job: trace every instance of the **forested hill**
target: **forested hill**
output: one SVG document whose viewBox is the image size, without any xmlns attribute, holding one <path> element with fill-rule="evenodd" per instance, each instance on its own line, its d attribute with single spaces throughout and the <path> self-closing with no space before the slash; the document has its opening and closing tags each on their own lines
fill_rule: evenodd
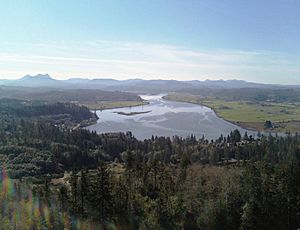
<svg viewBox="0 0 300 230">
<path fill-rule="evenodd" d="M 45 115 L 56 116 L 57 111 L 68 113 L 71 120 L 80 120 L 90 116 L 86 109 L 68 104 L 37 104 L 27 101 L 1 100 L 0 147 L 1 182 L 0 205 L 0 224 L 5 229 L 15 226 L 25 229 L 99 229 L 104 228 L 155 229 L 296 229 L 300 224 L 299 194 L 300 190 L 300 139 L 298 135 L 288 135 L 284 137 L 260 137 L 256 139 L 236 130 L 226 137 L 222 136 L 216 140 L 196 139 L 193 135 L 186 138 L 151 137 L 151 139 L 140 141 L 133 137 L 131 133 L 107 134 L 100 135 L 83 129 L 73 130 L 41 120 Z"/>
<path fill-rule="evenodd" d="M 277 103 L 285 102 L 296 103 L 300 101 L 300 89 L 295 87 L 296 88 L 282 88 L 278 89 L 266 88 L 247 88 L 225 89 L 199 88 L 180 90 L 183 92 L 195 95 L 199 95 L 205 98 L 205 97 L 214 98 L 231 101 L 239 101 L 244 100 L 242 101 L 263 102 L 279 102 Z"/>
<path fill-rule="evenodd" d="M 24 100 L 25 99 L 33 101 L 35 100 L 51 102 L 70 102 L 75 101 L 81 103 L 85 103 L 101 101 L 142 101 L 142 99 L 138 96 L 136 94 L 123 92 L 114 91 L 110 91 L 82 89 L 78 89 L 74 90 L 70 89 L 62 90 L 64 89 L 48 88 L 44 87 L 40 88 L 24 87 L 0 86 L 0 98 L 9 98 L 20 99 Z"/>
<path fill-rule="evenodd" d="M 70 99 L 66 94 L 85 100 L 91 96 L 90 92 L 78 90 L 79 94 L 61 91 L 61 95 L 48 94 L 41 89 L 32 92 L 26 88 L 20 95 L 31 95 L 30 99 L 35 99 L 39 93 L 46 96 L 43 101 L 20 99 L 0 99 L 0 188 L 0 228 L 8 229 L 12 226 L 17 229 L 179 229 L 297 229 L 300 225 L 300 138 L 298 134 L 282 136 L 260 136 L 256 139 L 235 129 L 227 136 L 222 135 L 216 140 L 196 139 L 192 134 L 186 138 L 174 137 L 154 137 L 144 140 L 137 140 L 131 133 L 99 134 L 78 128 L 77 124 L 85 124 L 97 118 L 88 108 L 65 102 L 57 102 L 59 97 Z M 133 94 L 119 94 L 123 96 L 130 95 L 136 98 Z"/>
<path fill-rule="evenodd" d="M 3 127 L 7 126 L 5 129 L 10 132 L 11 124 L 14 121 L 19 121 L 22 119 L 30 121 L 36 121 L 43 122 L 48 124 L 57 125 L 61 127 L 67 128 L 71 128 L 76 126 L 79 124 L 87 124 L 96 121 L 97 115 L 91 112 L 88 108 L 69 103 L 62 103 L 58 102 L 54 103 L 48 103 L 37 101 L 32 102 L 27 100 L 7 99 L 0 99 L 0 112 L 1 126 Z"/>
<path fill-rule="evenodd" d="M 262 137 L 255 139 L 246 134 L 242 136 L 236 129 L 227 137 L 220 136 L 218 140 L 210 141 L 203 138 L 198 140 L 193 136 L 182 138 L 153 137 L 142 142 L 134 138 L 131 133 L 123 134 L 98 134 L 80 129 L 69 131 L 44 123 L 12 120 L 6 127 L 0 127 L 0 163 L 12 178 L 22 178 L 23 183 L 15 181 L 11 184 L 17 192 L 13 193 L 4 192 L 0 194 L 2 212 L 0 222 L 2 226 L 21 226 L 26 221 L 37 230 L 51 226 L 55 229 L 71 228 L 79 230 L 82 223 L 88 229 L 97 229 L 101 226 L 118 228 L 125 226 L 129 229 L 294 229 L 300 225 L 299 195 L 300 189 L 300 139 L 298 135 L 282 137 Z M 24 190 L 24 181 L 32 181 L 32 192 Z M 37 211 L 34 218 L 30 215 L 35 210 L 46 210 L 41 213 Z M 16 212 L 20 218 L 7 218 Z M 37 203 L 32 206 L 30 196 Z M 23 207 L 17 211 L 13 207 Z M 45 223 L 45 216 L 49 221 Z M 27 205 L 33 209 L 28 210 Z"/>
</svg>

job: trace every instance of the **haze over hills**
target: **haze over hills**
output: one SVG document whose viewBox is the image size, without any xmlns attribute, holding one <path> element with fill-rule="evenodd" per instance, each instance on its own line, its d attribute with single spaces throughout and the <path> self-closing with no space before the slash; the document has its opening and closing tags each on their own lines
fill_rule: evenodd
<svg viewBox="0 0 300 230">
<path fill-rule="evenodd" d="M 188 81 L 166 80 L 154 80 L 132 79 L 126 80 L 104 79 L 71 78 L 67 80 L 57 80 L 52 78 L 47 74 L 39 74 L 35 76 L 27 75 L 19 79 L 13 80 L 0 80 L 0 85 L 7 86 L 37 87 L 59 88 L 64 89 L 99 89 L 111 91 L 120 91 L 143 92 L 155 93 L 158 92 L 165 92 L 181 90 L 185 90 L 199 88 L 223 88 L 227 89 L 244 88 L 271 88 L 294 87 L 298 86 L 289 86 L 275 85 L 256 83 L 239 80 L 208 80 L 202 81 L 196 80 Z"/>
<path fill-rule="evenodd" d="M 1 1 L 0 51 L 0 229 L 20 229 L 24 230 L 59 229 L 87 230 L 110 229 L 223 229 L 227 230 L 274 229 L 300 230 L 300 29 L 300 0 L 254 1 L 178 0 L 166 1 L 158 0 L 142 1 L 138 0 L 90 1 L 9 1 Z"/>
<path fill-rule="evenodd" d="M 44 87 L 63 88 L 68 86 L 64 84 L 64 82 L 56 80 L 50 77 L 49 74 L 39 74 L 35 76 L 27 75 L 19 79 L 13 80 L 0 80 L 0 85 L 11 86 L 34 87 Z"/>
</svg>

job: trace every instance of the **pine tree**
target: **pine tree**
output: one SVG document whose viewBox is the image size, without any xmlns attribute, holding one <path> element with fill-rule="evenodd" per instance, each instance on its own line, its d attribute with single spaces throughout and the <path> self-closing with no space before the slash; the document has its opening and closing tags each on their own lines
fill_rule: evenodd
<svg viewBox="0 0 300 230">
<path fill-rule="evenodd" d="M 76 169 L 71 172 L 70 182 L 71 192 L 71 206 L 74 213 L 78 213 L 78 177 Z"/>
<path fill-rule="evenodd" d="M 85 215 L 85 207 L 87 206 L 87 202 L 89 194 L 89 187 L 90 187 L 87 175 L 88 174 L 87 170 L 83 169 L 82 171 L 81 169 L 80 187 L 80 192 L 81 204 L 80 211 L 82 216 L 84 217 Z"/>
<path fill-rule="evenodd" d="M 110 217 L 113 213 L 113 208 L 114 208 L 111 188 L 111 184 L 110 171 L 105 163 L 101 163 L 99 167 L 97 172 L 96 181 L 94 189 L 94 193 L 93 204 L 97 210 L 98 211 L 99 219 L 103 221 L 104 220 Z"/>
</svg>

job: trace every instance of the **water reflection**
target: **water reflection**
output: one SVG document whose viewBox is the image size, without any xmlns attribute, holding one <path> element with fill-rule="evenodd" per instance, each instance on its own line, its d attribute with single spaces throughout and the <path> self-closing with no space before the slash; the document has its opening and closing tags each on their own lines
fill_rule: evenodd
<svg viewBox="0 0 300 230">
<path fill-rule="evenodd" d="M 147 105 L 129 108 L 123 108 L 100 111 L 96 111 L 99 118 L 98 123 L 88 127 L 88 129 L 97 131 L 98 133 L 115 132 L 123 132 L 130 131 L 139 139 L 151 138 L 152 135 L 157 136 L 172 136 L 176 135 L 184 137 L 193 134 L 200 138 L 204 135 L 208 139 L 217 139 L 221 134 L 226 135 L 235 129 L 239 129 L 243 135 L 246 131 L 246 130 L 217 117 L 213 110 L 207 107 L 188 103 L 174 102 L 165 100 L 162 98 L 163 94 L 158 95 L 141 95 L 142 98 L 150 102 Z M 129 116 L 118 114 L 118 112 L 128 113 L 137 112 L 145 112 L 149 111 L 151 112 Z M 255 135 L 255 132 L 247 131 L 251 135 Z"/>
</svg>

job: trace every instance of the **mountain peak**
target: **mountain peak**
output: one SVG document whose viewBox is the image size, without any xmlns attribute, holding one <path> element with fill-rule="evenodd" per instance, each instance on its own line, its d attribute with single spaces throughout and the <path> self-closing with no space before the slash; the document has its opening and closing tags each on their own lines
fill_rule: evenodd
<svg viewBox="0 0 300 230">
<path fill-rule="evenodd" d="M 27 75 L 20 79 L 21 80 L 54 80 L 48 75 L 50 74 L 38 74 L 34 76 L 28 75 Z"/>
<path fill-rule="evenodd" d="M 39 74 L 33 77 L 38 78 L 49 79 L 53 79 L 48 75 L 50 74 Z"/>
</svg>

